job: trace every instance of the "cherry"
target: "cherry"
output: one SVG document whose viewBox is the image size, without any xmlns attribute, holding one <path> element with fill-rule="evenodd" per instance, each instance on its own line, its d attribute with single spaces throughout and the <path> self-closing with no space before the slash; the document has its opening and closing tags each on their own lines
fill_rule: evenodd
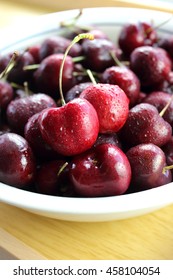
<svg viewBox="0 0 173 280">
<path fill-rule="evenodd" d="M 13 98 L 14 96 L 14 92 L 12 87 L 8 82 L 1 80 L 0 81 L 0 109 L 6 109 L 7 106 Z"/>
<path fill-rule="evenodd" d="M 14 186 L 18 188 L 24 188 L 28 186 L 33 183 L 35 175 L 36 168 L 34 156 L 32 151 L 27 141 L 21 136 L 11 132 L 0 135 L 0 181 L 7 184 Z"/>
<path fill-rule="evenodd" d="M 173 37 L 170 33 L 169 35 L 166 36 L 166 34 L 164 37 L 160 38 L 159 42 L 158 40 L 158 45 L 159 47 L 164 49 L 168 52 L 172 59 L 173 57 Z"/>
<path fill-rule="evenodd" d="M 85 98 L 86 99 L 93 105 L 96 110 L 98 115 L 100 128 L 99 127 L 99 132 L 102 133 L 110 133 L 119 131 L 123 126 L 128 116 L 129 108 L 129 100 L 127 96 L 123 90 L 118 86 L 117 85 L 103 84 L 99 83 L 94 85 L 92 85 L 86 88 L 80 95 L 81 98 Z"/>
<path fill-rule="evenodd" d="M 158 36 L 156 31 L 151 24 L 149 24 L 146 22 L 140 22 L 136 23 L 131 23 L 125 24 L 125 25 L 122 29 L 119 35 L 118 41 L 119 45 L 123 52 L 126 56 L 129 56 L 133 50 L 139 47 L 148 45 L 151 46 L 155 44 L 153 43 L 156 43 L 158 39 Z"/>
<path fill-rule="evenodd" d="M 31 79 L 32 75 L 31 71 L 25 71 L 24 68 L 26 66 L 31 65 L 35 63 L 33 56 L 28 51 L 24 51 L 26 52 L 19 54 L 14 67 L 13 67 L 9 73 L 7 78 L 9 82 L 12 82 L 17 83 L 22 85 L 25 81 L 29 81 Z"/>
<path fill-rule="evenodd" d="M 94 145 L 94 147 L 99 146 L 97 145 L 108 143 L 118 146 L 119 148 L 123 148 L 122 147 L 119 137 L 117 133 L 112 133 L 108 134 L 99 134 L 97 139 Z"/>
<path fill-rule="evenodd" d="M 102 73 L 101 78 L 101 82 L 109 84 L 115 84 L 119 86 L 120 88 L 124 90 L 130 101 L 130 107 L 131 107 L 136 104 L 139 97 L 140 91 L 140 82 L 138 78 L 134 73 L 134 72 L 124 66 L 113 66 L 108 68 Z"/>
<path fill-rule="evenodd" d="M 118 195 L 122 194 L 127 191 L 130 183 L 131 177 L 131 168 L 128 160 L 126 156 L 122 151 L 122 150 L 115 145 L 111 144 L 101 144 L 94 148 L 90 150 L 85 153 L 75 157 L 72 159 L 70 174 L 76 193 L 82 196 L 89 197 L 107 196 Z"/>
<path fill-rule="evenodd" d="M 65 97 L 65 101 L 68 102 L 74 99 L 75 98 L 79 97 L 82 91 L 89 86 L 92 85 L 92 82 L 83 82 L 85 83 L 81 83 L 77 84 L 70 89 L 70 90 L 66 92 Z"/>
<path fill-rule="evenodd" d="M 71 156 L 83 152 L 92 147 L 96 140 L 98 135 L 99 129 L 99 122 L 98 117 L 96 111 L 92 105 L 86 100 L 81 98 L 76 98 L 65 105 L 61 107 L 48 109 L 43 111 L 40 115 L 39 120 L 41 133 L 43 138 L 56 152 L 66 156 Z"/>
<path fill-rule="evenodd" d="M 41 62 L 45 57 L 46 57 L 52 54 L 58 53 L 62 53 L 63 54 L 72 41 L 68 39 L 61 36 L 51 36 L 53 37 L 46 38 L 41 44 L 39 51 L 39 57 Z M 80 56 L 82 52 L 82 48 L 80 44 L 77 43 L 70 49 L 69 54 L 69 55 L 73 57 Z"/>
<path fill-rule="evenodd" d="M 38 69 L 33 73 L 35 86 L 37 91 L 43 92 L 52 96 L 52 97 L 56 97 L 59 87 L 59 80 L 58 82 L 59 73 L 62 62 L 64 55 L 62 54 L 53 54 L 43 59 L 40 64 Z M 66 58 L 64 67 L 62 80 L 63 84 L 63 91 L 65 92 L 69 90 L 74 84 L 75 80 L 73 75 L 74 65 L 73 61 L 71 56 L 67 56 Z"/>
<path fill-rule="evenodd" d="M 168 79 L 168 76 L 171 70 L 172 64 L 170 59 L 166 51 L 160 48 L 156 48 L 149 46 L 145 46 L 137 48 L 131 53 L 130 58 L 130 67 L 133 72 L 137 75 L 140 80 L 142 86 L 151 86 L 156 85 Z"/>
<path fill-rule="evenodd" d="M 145 190 L 158 187 L 171 182 L 172 178 L 170 170 L 165 170 L 167 171 L 163 172 L 166 165 L 166 158 L 164 152 L 157 146 L 152 143 L 148 143 L 144 144 L 140 144 L 129 149 L 127 153 L 126 154 L 131 166 L 132 173 L 131 186 L 133 192 Z"/>
<path fill-rule="evenodd" d="M 169 166 L 173 165 L 173 137 L 172 135 L 170 139 L 162 148 L 162 149 L 166 157 L 166 161 L 168 166 Z"/>
<path fill-rule="evenodd" d="M 37 113 L 35 114 L 29 118 L 25 126 L 24 131 L 24 136 L 30 145 L 38 161 L 43 160 L 48 160 L 59 159 L 60 157 L 44 140 L 41 133 L 38 118 L 39 120 L 39 117 L 40 113 Z"/>
<path fill-rule="evenodd" d="M 172 129 L 171 125 L 167 122 L 160 116 L 158 111 L 157 108 L 150 104 L 144 103 L 140 103 L 130 109 L 129 114 L 127 120 L 120 133 L 122 141 L 128 139 L 128 146 L 133 146 L 144 143 L 152 143 L 159 146 L 159 147 L 162 146 L 168 142 L 171 137 L 172 133 Z"/>
<path fill-rule="evenodd" d="M 36 178 L 36 189 L 39 193 L 51 195 L 72 196 L 73 192 L 73 188 L 70 180 L 69 173 L 69 168 L 68 164 L 69 163 L 64 160 L 56 160 L 52 161 L 46 162 L 41 165 L 37 171 Z"/>
<path fill-rule="evenodd" d="M 164 109 L 167 104 L 169 104 L 169 105 L 164 114 L 163 113 L 163 118 L 169 123 L 170 123 L 173 128 L 173 106 L 172 95 L 169 94 L 161 91 L 156 91 L 149 94 L 144 98 L 143 102 L 148 103 L 155 106 L 158 110 L 160 112 Z"/>
<path fill-rule="evenodd" d="M 28 47 L 27 50 L 32 56 L 34 59 L 35 63 L 39 64 L 40 62 L 40 58 L 39 54 L 40 48 L 40 44 L 38 43 L 39 44 L 35 44 L 33 45 Z"/>
<path fill-rule="evenodd" d="M 95 71 L 100 72 L 104 71 L 106 68 L 114 65 L 114 60 L 111 55 L 110 52 L 114 52 L 118 58 L 119 56 L 119 49 L 116 47 L 114 43 L 109 40 L 103 39 L 96 39 L 92 41 L 85 40 L 83 41 L 82 46 L 83 54 L 85 58 L 84 62 L 83 62 L 85 67 L 90 69 L 91 70 Z"/>
<path fill-rule="evenodd" d="M 58 107 L 57 106 L 54 100 L 49 96 L 45 94 L 40 93 L 36 93 L 38 94 L 35 94 L 18 99 L 12 100 L 9 104 L 7 108 L 6 113 L 8 123 L 12 129 L 22 135 L 24 131 L 24 127 L 30 117 L 46 108 L 54 107 Z"/>
</svg>

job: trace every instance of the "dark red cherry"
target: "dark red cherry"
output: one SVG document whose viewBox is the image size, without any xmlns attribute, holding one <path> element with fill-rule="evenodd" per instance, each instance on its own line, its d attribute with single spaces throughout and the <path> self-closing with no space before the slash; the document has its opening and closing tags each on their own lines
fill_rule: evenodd
<svg viewBox="0 0 173 280">
<path fill-rule="evenodd" d="M 21 136 L 14 133 L 6 133 L 0 136 L 0 182 L 16 187 L 20 188 L 24 188 L 32 184 L 34 180 L 36 168 L 34 156 L 32 151 L 27 141 Z"/>
<path fill-rule="evenodd" d="M 128 188 L 130 183 L 131 177 L 131 168 L 128 160 L 125 154 L 116 145 L 110 144 L 102 144 L 91 150 L 90 150 L 85 153 L 75 157 L 72 161 L 72 165 L 70 173 L 72 181 L 73 182 L 75 191 L 81 196 L 87 197 L 110 196 L 123 194 Z"/>
<path fill-rule="evenodd" d="M 40 113 L 37 113 L 30 117 L 27 122 L 24 129 L 24 136 L 30 145 L 36 157 L 39 161 L 44 160 L 51 160 L 60 158 L 60 155 L 59 155 L 45 142 L 43 138 L 40 130 L 39 121 L 38 121 Z"/>
<path fill-rule="evenodd" d="M 64 55 L 62 54 L 53 54 L 43 59 L 39 67 L 34 73 L 34 80 L 37 91 L 43 92 L 56 98 L 60 97 L 59 96 L 59 73 L 62 62 Z M 65 60 L 63 71 L 62 83 L 63 87 L 63 91 L 64 93 L 69 90 L 72 86 L 74 86 L 75 79 L 73 75 L 74 65 L 74 64 L 71 57 L 67 56 Z"/>
<path fill-rule="evenodd" d="M 131 187 L 133 191 L 140 191 L 158 187 L 166 184 L 171 182 L 172 181 L 172 177 L 170 169 L 164 172 L 163 172 L 166 165 L 166 158 L 164 152 L 157 146 L 151 143 L 145 143 L 147 144 L 142 144 L 132 147 L 126 154 L 130 163 L 132 172 Z"/>
<path fill-rule="evenodd" d="M 158 42 L 158 46 L 161 48 L 165 49 L 173 59 L 173 35 L 169 34 L 170 35 L 165 35 L 160 38 Z"/>
<path fill-rule="evenodd" d="M 41 44 L 39 51 L 39 57 L 41 62 L 45 57 L 57 53 L 62 53 L 63 55 L 65 51 L 70 44 L 71 42 L 72 41 L 68 39 L 61 36 L 52 36 L 50 37 L 45 39 Z M 69 55 L 73 57 L 80 56 L 82 51 L 82 48 L 80 44 L 76 43 L 71 49 L 70 48 Z"/>
<path fill-rule="evenodd" d="M 83 55 L 85 56 L 84 65 L 85 67 L 97 72 L 101 72 L 105 70 L 106 68 L 111 66 L 115 64 L 114 60 L 111 55 L 110 52 L 113 52 L 119 56 L 119 50 L 115 45 L 114 43 L 109 40 L 103 39 L 95 39 L 91 41 L 89 40 L 84 40 L 82 43 Z"/>
<path fill-rule="evenodd" d="M 172 135 L 170 139 L 162 148 L 163 152 L 164 152 L 166 157 L 166 161 L 168 166 L 173 165 L 173 137 Z"/>
<path fill-rule="evenodd" d="M 67 92 L 65 95 L 65 101 L 68 102 L 74 99 L 75 98 L 79 97 L 82 91 L 89 86 L 93 85 L 92 84 L 92 82 L 83 82 L 85 83 L 80 83 L 74 86 L 68 91 Z"/>
<path fill-rule="evenodd" d="M 118 146 L 120 148 L 122 147 L 119 137 L 117 133 L 111 133 L 109 134 L 99 134 L 97 139 L 94 145 L 94 147 L 95 147 L 101 144 L 107 144 L 105 143 L 109 144 L 107 143 L 112 144 Z"/>
<path fill-rule="evenodd" d="M 41 165 L 37 171 L 36 178 L 36 190 L 40 193 L 50 195 L 72 196 L 73 192 L 72 184 L 70 180 L 69 173 L 69 168 L 68 164 L 69 163 L 64 160 L 56 160 L 52 161 L 46 162 L 42 164 Z"/>
<path fill-rule="evenodd" d="M 9 104 L 6 111 L 6 114 L 9 126 L 15 131 L 21 134 L 23 134 L 25 125 L 30 117 L 46 108 L 54 107 L 58 107 L 57 106 L 54 100 L 49 96 L 45 94 L 39 93 L 38 94 L 34 94 L 29 96 L 18 99 L 12 100 Z"/>
<path fill-rule="evenodd" d="M 139 144 L 146 143 L 151 143 L 156 145 L 160 147 L 167 143 L 170 139 L 172 134 L 172 129 L 171 125 L 167 122 L 160 116 L 158 111 L 156 107 L 150 104 L 145 103 L 141 103 L 137 105 L 130 109 L 127 120 L 121 131 L 121 140 L 127 144 L 129 146 L 135 146 Z"/>
<path fill-rule="evenodd" d="M 130 55 L 132 51 L 138 47 L 139 47 L 147 45 L 153 46 L 152 45 L 157 42 L 157 38 L 158 38 L 156 30 L 153 27 L 153 26 L 145 22 L 140 22 L 136 23 L 129 23 L 124 25 L 119 35 L 118 42 L 120 47 L 125 55 L 128 56 Z"/>
<path fill-rule="evenodd" d="M 14 92 L 12 87 L 8 82 L 1 80 L 0 81 L 0 110 L 2 109 L 6 109 L 7 106 L 13 98 L 14 96 Z"/>
<path fill-rule="evenodd" d="M 126 67 L 122 66 L 113 66 L 108 68 L 102 73 L 101 78 L 101 82 L 106 83 L 118 85 L 120 88 L 124 90 L 130 101 L 130 107 L 137 103 L 139 97 L 140 91 L 140 82 L 137 76 L 131 70 Z"/>
<path fill-rule="evenodd" d="M 160 112 L 169 104 L 168 108 L 166 110 L 163 115 L 163 117 L 167 122 L 171 124 L 172 128 L 173 126 L 173 101 L 171 101 L 171 97 L 173 96 L 168 93 L 163 92 L 159 91 L 156 91 L 149 94 L 144 98 L 143 102 L 148 103 L 155 106 L 158 110 Z"/>
<path fill-rule="evenodd" d="M 9 82 L 12 82 L 23 85 L 23 83 L 30 80 L 32 76 L 32 71 L 30 71 L 24 70 L 24 67 L 31 65 L 35 63 L 33 56 L 28 51 L 24 51 L 26 52 L 19 54 L 19 55 L 16 61 L 15 65 L 10 71 L 7 78 Z"/>
<path fill-rule="evenodd" d="M 153 86 L 158 84 L 168 79 L 172 67 L 172 63 L 166 51 L 160 48 L 156 48 L 149 46 L 145 46 L 137 48 L 131 53 L 130 58 L 130 67 L 133 72 L 137 75 L 140 81 L 142 86 Z"/>
</svg>

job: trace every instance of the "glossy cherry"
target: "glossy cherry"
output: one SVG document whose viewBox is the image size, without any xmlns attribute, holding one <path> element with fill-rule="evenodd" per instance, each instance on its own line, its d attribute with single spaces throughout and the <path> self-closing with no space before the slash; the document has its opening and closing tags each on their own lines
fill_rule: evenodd
<svg viewBox="0 0 173 280">
<path fill-rule="evenodd" d="M 128 117 L 126 122 L 121 131 L 121 136 L 122 142 L 124 138 L 124 140 L 128 145 L 129 146 L 134 146 L 143 143 L 151 143 L 156 145 L 160 147 L 167 143 L 171 137 L 172 133 L 172 129 L 171 125 L 167 122 L 160 116 L 158 111 L 157 108 L 150 104 L 145 103 L 141 103 L 137 105 L 130 109 Z"/>
<path fill-rule="evenodd" d="M 80 95 L 80 97 L 86 99 L 93 105 L 97 112 L 99 120 L 99 132 L 102 133 L 111 133 L 119 131 L 125 123 L 128 116 L 129 108 L 129 100 L 126 94 L 125 93 L 119 86 L 115 85 L 106 84 L 98 83 L 99 84 L 92 85 L 86 88 Z"/>
<path fill-rule="evenodd" d="M 24 188 L 30 185 L 34 182 L 36 167 L 34 156 L 32 151 L 27 141 L 21 136 L 11 132 L 0 135 L 0 181 L 6 184 L 19 188 Z"/>
<path fill-rule="evenodd" d="M 141 85 L 146 87 L 153 86 L 159 84 L 165 80 L 169 79 L 169 74 L 171 71 L 172 67 L 172 63 L 169 57 L 167 52 L 163 49 L 150 46 L 145 46 L 137 48 L 131 53 L 130 58 L 130 67 L 133 72 L 137 75 L 141 83 Z"/>
<path fill-rule="evenodd" d="M 72 165 L 70 173 L 72 181 L 73 182 L 75 191 L 80 195 L 86 197 L 110 196 L 114 195 L 118 195 L 122 194 L 127 191 L 130 183 L 131 177 L 131 169 L 130 164 L 126 156 L 122 151 L 122 150 L 115 145 L 111 144 L 101 144 L 95 148 L 85 153 L 73 158 Z"/>
<path fill-rule="evenodd" d="M 101 78 L 101 82 L 106 83 L 118 85 L 120 88 L 124 90 L 130 101 L 130 107 L 131 107 L 137 103 L 139 97 L 140 91 L 140 82 L 138 78 L 133 71 L 132 71 L 128 68 L 124 66 L 113 66 L 108 68 L 102 73 Z"/>
<path fill-rule="evenodd" d="M 145 143 L 147 144 L 142 144 L 132 147 L 126 154 L 130 163 L 131 167 L 132 173 L 131 187 L 133 191 L 140 191 L 158 187 L 171 182 L 172 178 L 171 171 L 167 169 L 164 173 L 164 168 L 166 165 L 166 158 L 164 152 L 157 146 L 152 143 Z"/>
</svg>

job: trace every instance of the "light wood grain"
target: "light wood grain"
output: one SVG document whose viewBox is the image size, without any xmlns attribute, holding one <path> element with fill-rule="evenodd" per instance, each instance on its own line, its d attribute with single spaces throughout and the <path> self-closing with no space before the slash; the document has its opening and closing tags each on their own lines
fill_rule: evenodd
<svg viewBox="0 0 173 280">
<path fill-rule="evenodd" d="M 0 229 L 0 260 L 14 259 L 23 260 L 30 260 L 28 259 L 36 260 L 42 260 L 46 258 L 44 257 L 36 251 L 34 250 L 23 242 L 22 242 L 18 239 L 10 234 L 6 231 L 1 228 Z"/>
<path fill-rule="evenodd" d="M 56 220 L 32 214 L 21 209 L 2 203 L 0 203 L 0 227 L 8 233 L 12 239 L 17 238 L 24 246 L 28 246 L 38 254 L 50 260 L 66 260 L 70 259 L 75 260 L 82 260 L 86 259 L 93 260 L 98 259 L 102 260 L 131 259 L 147 260 L 150 259 L 173 260 L 173 205 L 147 215 L 126 220 L 94 223 L 80 223 Z M 58 1 L 44 1 L 41 3 L 49 3 L 49 7 L 40 4 L 41 0 L 36 2 L 38 6 L 32 4 L 33 1 L 28 2 L 10 1 L 4 1 L 0 0 L 0 27 L 8 25 L 27 17 L 30 17 L 42 14 L 46 12 L 55 11 L 59 9 L 66 9 L 69 2 Z M 110 1 L 82 1 L 86 5 L 92 2 L 94 6 L 98 3 L 103 6 L 103 2 L 107 6 Z M 135 6 L 134 1 L 130 4 L 123 1 L 115 1 L 114 6 L 121 5 Z M 1 240 L 1 247 L 6 247 L 6 241 Z M 58 6 L 54 7 L 50 5 L 55 2 Z M 73 1 L 75 7 L 78 1 Z M 145 3 L 143 0 L 140 4 Z"/>
<path fill-rule="evenodd" d="M 56 220 L 35 215 L 14 207 L 1 203 L 0 206 L 0 226 L 44 256 L 48 259 L 96 259 L 156 259 L 173 260 L 173 205 L 150 214 L 143 216 L 126 220 L 94 223 L 81 223 Z"/>
</svg>

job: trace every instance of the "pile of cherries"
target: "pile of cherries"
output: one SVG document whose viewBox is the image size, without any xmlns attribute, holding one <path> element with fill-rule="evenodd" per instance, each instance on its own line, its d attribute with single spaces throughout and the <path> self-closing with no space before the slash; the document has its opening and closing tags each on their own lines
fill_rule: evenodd
<svg viewBox="0 0 173 280">
<path fill-rule="evenodd" d="M 113 42 L 103 31 L 92 25 L 88 32 L 75 24 L 70 27 L 62 26 L 63 33 L 49 37 L 38 43 L 17 52 L 0 55 L 0 182 L 29 191 L 50 195 L 80 197 L 94 197 L 119 195 L 146 190 L 167 184 L 172 181 L 173 152 L 173 138 L 172 134 L 173 116 L 173 35 L 161 35 L 156 27 L 147 22 L 126 23 L 120 31 L 117 41 Z"/>
</svg>

